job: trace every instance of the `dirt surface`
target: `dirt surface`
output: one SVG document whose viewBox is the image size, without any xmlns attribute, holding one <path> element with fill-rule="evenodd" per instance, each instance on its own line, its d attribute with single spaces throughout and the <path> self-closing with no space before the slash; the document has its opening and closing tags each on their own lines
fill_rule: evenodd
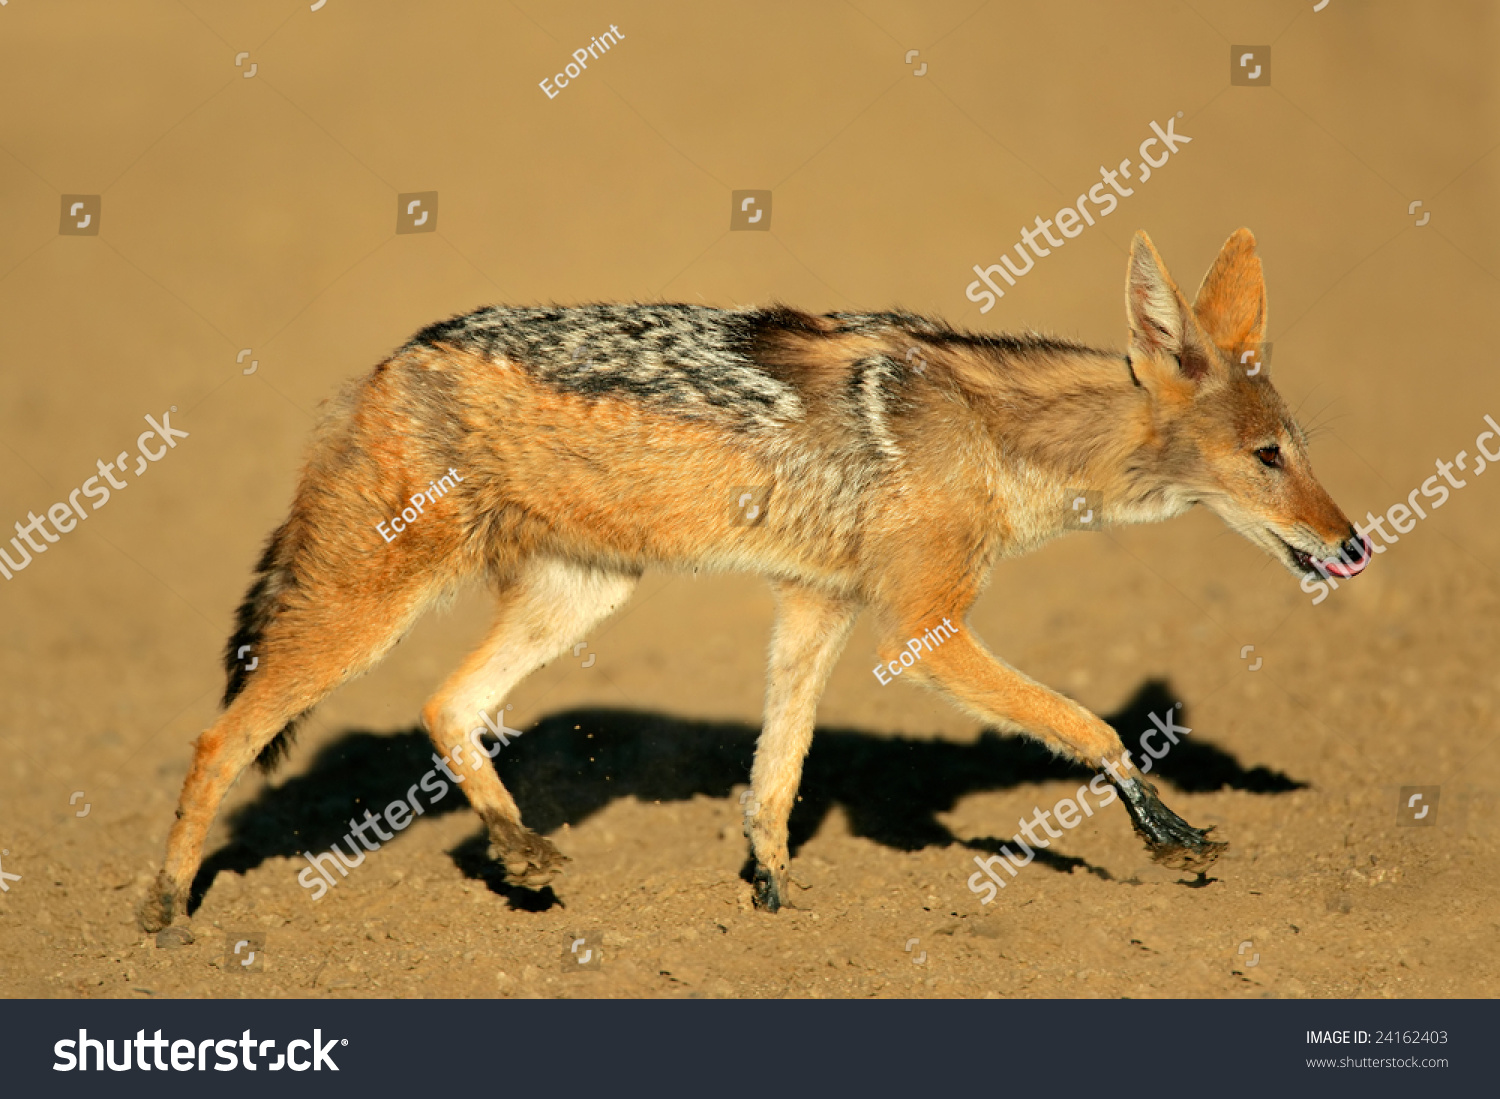
<svg viewBox="0 0 1500 1099">
<path fill-rule="evenodd" d="M 1229 231 L 1249 224 L 1266 260 L 1276 384 L 1319 433 L 1312 452 L 1322 481 L 1351 516 L 1387 510 L 1474 442 L 1500 404 L 1489 324 L 1499 303 L 1500 17 L 1491 4 L 1014 4 L 676 5 L 331 4 L 184 2 L 8 5 L 0 23 L 0 520 L 27 522 L 127 450 L 126 486 L 0 590 L 0 871 L 0 993 L 25 997 L 466 996 L 1452 997 L 1500 993 L 1500 735 L 1500 475 L 1472 476 L 1359 577 L 1316 605 L 1279 566 L 1200 511 L 1163 526 L 1072 536 L 1000 568 L 970 621 L 996 653 L 1111 719 L 1130 746 L 1172 705 L 1190 731 L 1153 773 L 1166 804 L 1232 844 L 1205 880 L 1152 868 L 1118 803 L 1068 829 L 987 906 L 966 884 L 975 863 L 1088 778 L 1022 742 L 981 729 L 938 697 L 875 681 L 873 635 L 858 629 L 827 690 L 794 821 L 793 906 L 774 916 L 751 910 L 739 816 L 760 712 L 772 602 L 757 578 L 654 574 L 576 658 L 549 665 L 515 692 L 508 723 L 528 731 L 495 760 L 528 820 L 574 860 L 552 893 L 525 894 L 494 879 L 477 819 L 454 792 L 314 901 L 297 876 L 368 807 L 380 811 L 432 766 L 418 707 L 484 630 L 490 602 L 478 589 L 422 622 L 381 667 L 320 707 L 280 773 L 241 779 L 211 835 L 189 942 L 144 936 L 133 914 L 159 861 L 194 737 L 213 720 L 222 683 L 219 655 L 263 538 L 282 519 L 317 403 L 428 322 L 483 303 L 651 298 L 733 304 L 780 299 L 810 310 L 905 306 L 988 331 L 1034 328 L 1113 347 L 1125 340 L 1121 287 L 1130 233 L 1146 227 L 1179 281 L 1193 288 Z M 1035 268 L 986 316 L 963 296 L 975 262 L 984 265 L 1176 114 L 1191 142 L 1107 219 Z M 622 41 L 552 100 L 537 85 L 614 23 Z M 731 190 L 773 189 L 770 232 L 728 232 Z M 1272 43 L 1272 87 L 1230 86 L 1231 45 Z M 439 191 L 436 232 L 395 233 L 398 194 Z M 62 195 L 102 195 L 98 236 L 58 234 Z M 136 435 L 172 407 L 177 446 L 136 472 Z M 1418 824 L 1400 789 L 1421 786 L 1433 811 Z M 250 968 L 226 954 L 241 940 L 260 948 Z"/>
</svg>

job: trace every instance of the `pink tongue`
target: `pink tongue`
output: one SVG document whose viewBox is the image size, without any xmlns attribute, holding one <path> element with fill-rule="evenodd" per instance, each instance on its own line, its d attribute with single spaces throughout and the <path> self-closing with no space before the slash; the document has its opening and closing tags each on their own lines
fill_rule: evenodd
<svg viewBox="0 0 1500 1099">
<path fill-rule="evenodd" d="M 1329 574 L 1343 578 L 1355 576 L 1364 570 L 1368 565 L 1373 555 L 1373 550 L 1368 537 L 1362 536 L 1362 557 L 1358 562 L 1346 563 L 1341 559 L 1336 558 L 1319 563 L 1320 567 Z"/>
</svg>

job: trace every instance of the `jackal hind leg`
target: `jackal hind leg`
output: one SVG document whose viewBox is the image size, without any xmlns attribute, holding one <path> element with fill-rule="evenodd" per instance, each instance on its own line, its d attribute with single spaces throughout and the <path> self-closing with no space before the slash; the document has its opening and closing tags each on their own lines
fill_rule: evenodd
<svg viewBox="0 0 1500 1099">
<path fill-rule="evenodd" d="M 523 826 L 519 808 L 480 746 L 484 712 L 501 705 L 513 688 L 535 669 L 566 652 L 594 626 L 626 601 L 638 578 L 555 560 L 537 560 L 527 563 L 516 576 L 501 585 L 497 618 L 488 635 L 422 708 L 422 721 L 437 750 L 463 780 L 461 787 L 488 829 L 491 858 L 503 867 L 508 883 L 532 890 L 546 888 L 569 860 L 550 841 Z M 496 725 L 504 724 L 505 710 L 500 708 Z M 505 744 L 495 744 L 497 755 Z"/>
<path fill-rule="evenodd" d="M 770 654 L 764 726 L 757 745 L 752 771 L 750 802 L 746 807 L 746 831 L 754 860 L 753 899 L 757 908 L 774 912 L 788 902 L 789 872 L 788 821 L 800 782 L 803 763 L 813 735 L 817 703 L 860 609 L 855 603 L 793 582 L 774 583 L 778 607 Z"/>
<path fill-rule="evenodd" d="M 372 667 L 409 628 L 441 583 L 413 569 L 403 582 L 377 590 L 375 582 L 363 574 L 309 586 L 304 597 L 278 615 L 266 629 L 256 657 L 257 667 L 236 699 L 196 741 L 194 757 L 180 795 L 176 818 L 169 834 L 164 865 L 137 911 L 139 926 L 155 933 L 186 913 L 191 887 L 201 863 L 205 839 L 225 796 L 242 773 L 287 724 L 307 712 L 342 683 Z"/>
</svg>

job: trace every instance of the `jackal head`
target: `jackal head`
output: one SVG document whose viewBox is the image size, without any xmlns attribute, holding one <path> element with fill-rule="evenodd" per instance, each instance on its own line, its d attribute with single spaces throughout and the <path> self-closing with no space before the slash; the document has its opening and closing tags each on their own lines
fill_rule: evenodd
<svg viewBox="0 0 1500 1099">
<path fill-rule="evenodd" d="M 1138 232 L 1132 244 L 1126 291 L 1132 373 L 1147 394 L 1151 411 L 1150 470 L 1177 499 L 1205 504 L 1234 529 L 1300 576 L 1354 576 L 1368 565 L 1372 549 L 1316 479 L 1307 454 L 1306 437 L 1270 380 L 1263 352 L 1267 312 L 1263 274 L 1253 235 L 1243 227 L 1230 236 L 1189 306 L 1144 232 Z"/>
</svg>

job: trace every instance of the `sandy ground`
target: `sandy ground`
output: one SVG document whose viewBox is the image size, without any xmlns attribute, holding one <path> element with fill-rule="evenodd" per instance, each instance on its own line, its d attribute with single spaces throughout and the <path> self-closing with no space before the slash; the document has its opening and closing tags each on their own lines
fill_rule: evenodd
<svg viewBox="0 0 1500 1099">
<path fill-rule="evenodd" d="M 757 9 L 728 5 L 357 5 L 185 3 L 9 5 L 0 20 L 0 521 L 26 520 L 77 488 L 167 409 L 186 437 L 0 590 L 0 872 L 0 992 L 38 997 L 447 996 L 1496 996 L 1498 925 L 1500 476 L 1471 477 L 1358 579 L 1315 606 L 1280 567 L 1200 512 L 1156 528 L 1071 536 L 998 570 L 971 623 L 1005 659 L 1107 716 L 1130 744 L 1172 703 L 1191 733 L 1157 768 L 1166 803 L 1233 845 L 1206 880 L 1153 869 L 1116 804 L 1071 829 L 987 906 L 965 884 L 974 862 L 1087 779 L 1024 743 L 980 728 L 938 698 L 873 679 L 873 638 L 861 625 L 828 687 L 794 822 L 793 907 L 773 916 L 751 910 L 739 813 L 760 713 L 771 598 L 756 578 L 652 575 L 579 659 L 557 661 L 517 690 L 509 722 L 528 731 L 495 761 L 528 820 L 574 860 L 554 891 L 535 896 L 500 885 L 485 860 L 479 823 L 454 793 L 314 901 L 296 875 L 358 815 L 402 795 L 432 764 L 415 716 L 423 700 L 482 633 L 490 606 L 481 590 L 423 621 L 382 666 L 320 707 L 282 772 L 242 778 L 211 836 L 189 943 L 160 943 L 136 929 L 133 912 L 157 866 L 194 737 L 213 720 L 222 683 L 218 657 L 262 539 L 283 516 L 316 403 L 427 322 L 484 302 L 652 298 L 734 304 L 778 298 L 812 310 L 903 305 L 986 330 L 1033 328 L 1118 347 L 1125 248 L 1146 227 L 1181 282 L 1193 287 L 1231 229 L 1251 225 L 1266 259 L 1276 384 L 1320 431 L 1313 452 L 1322 481 L 1350 514 L 1386 510 L 1473 442 L 1500 404 L 1489 322 L 1499 302 L 1500 15 L 1488 4 L 1303 4 L 857 4 Z M 1044 261 L 986 316 L 962 292 L 1036 214 L 1049 215 L 1178 111 L 1192 142 L 1100 225 Z M 553 100 L 536 86 L 613 23 L 624 38 Z M 771 232 L 727 232 L 731 190 L 774 190 Z M 1229 86 L 1231 45 L 1272 43 L 1272 87 Z M 397 194 L 436 190 L 437 231 L 395 234 Z M 58 234 L 61 195 L 102 195 L 98 236 Z M 1422 825 L 1402 815 L 1401 787 L 1440 788 Z M 233 943 L 254 940 L 256 965 L 225 958 Z"/>
</svg>

